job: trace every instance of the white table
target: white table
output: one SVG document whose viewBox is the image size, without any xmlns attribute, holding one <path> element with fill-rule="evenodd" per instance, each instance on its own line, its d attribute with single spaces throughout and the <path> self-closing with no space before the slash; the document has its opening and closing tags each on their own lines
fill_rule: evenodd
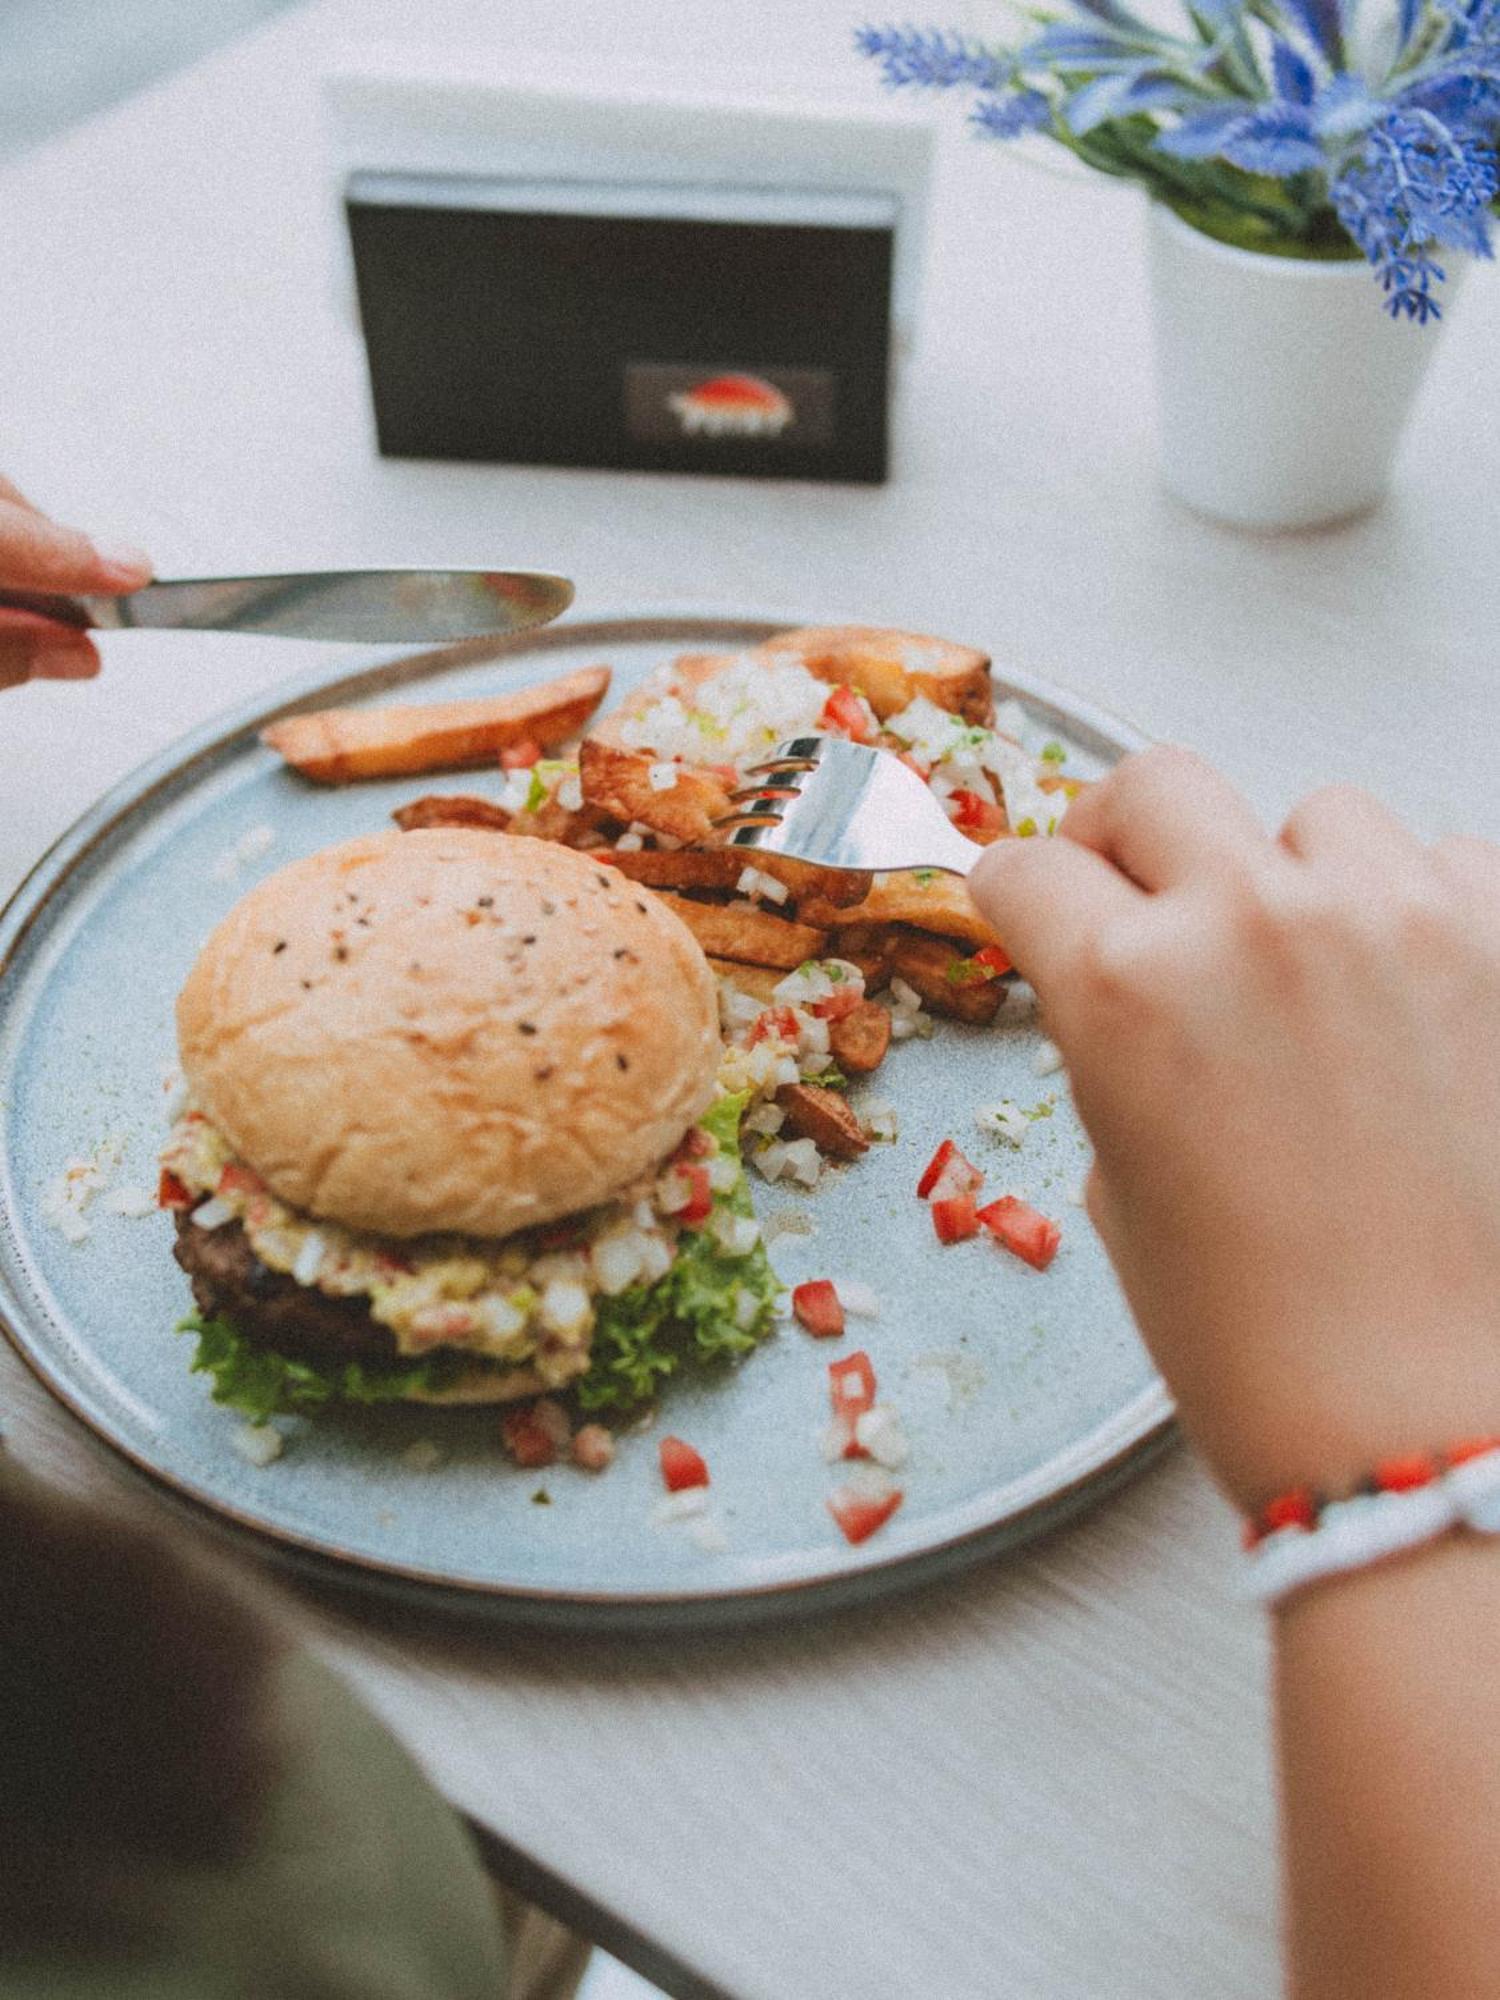
<svg viewBox="0 0 1500 2000">
<path fill-rule="evenodd" d="M 410 14 L 394 0 L 341 0 L 305 11 L 0 175 L 0 465 L 62 517 L 146 542 L 165 572 L 390 560 L 540 561 L 578 578 L 581 616 L 674 601 L 895 623 L 970 638 L 1216 757 L 1273 814 L 1312 784 L 1340 777 L 1372 784 L 1422 828 L 1500 831 L 1494 518 L 1500 463 L 1492 368 L 1499 286 L 1479 271 L 1438 355 L 1391 505 L 1328 536 L 1246 540 L 1187 517 L 1154 487 L 1138 206 L 1130 193 L 1046 177 L 957 137 L 946 140 L 921 351 L 908 385 L 893 483 L 878 491 L 378 461 L 372 450 L 360 348 L 331 287 L 312 83 L 322 47 L 346 31 L 401 32 Z M 1232 1524 L 1197 1469 L 1180 1452 L 1084 1524 L 952 1584 L 841 1620 L 713 1641 L 579 1643 L 441 1626 L 366 1600 L 303 1599 L 316 1638 L 494 1840 L 501 1866 L 675 1993 L 755 2000 L 1202 2000 L 1259 2000 L 1275 1986 L 1272 1838 L 1261 1630 L 1225 1584 Z M 264 642 L 129 639 L 114 643 L 99 687 L 28 686 L 0 704 L 0 890 L 112 779 L 200 718 L 308 665 L 308 655 Z M 713 70 L 785 52 L 786 73 L 840 65 L 852 14 L 840 0 L 761 0 L 743 12 L 621 0 L 606 15 L 573 0 L 515 0 L 502 21 L 478 0 L 430 0 L 423 33 L 491 37 L 541 56 L 591 38 L 600 64 L 659 45 Z M 106 1492 L 124 1477 L 0 1350 L 0 1398 L 13 1448 L 75 1486 Z"/>
</svg>

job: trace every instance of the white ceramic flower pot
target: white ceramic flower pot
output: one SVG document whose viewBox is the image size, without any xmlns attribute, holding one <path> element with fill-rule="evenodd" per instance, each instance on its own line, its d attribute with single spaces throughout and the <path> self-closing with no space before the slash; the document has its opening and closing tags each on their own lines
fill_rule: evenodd
<svg viewBox="0 0 1500 2000">
<path fill-rule="evenodd" d="M 1249 529 L 1289 529 L 1331 523 L 1367 510 L 1384 494 L 1405 422 L 1430 358 L 1440 325 L 1393 321 L 1368 264 L 1293 259 L 1239 250 L 1200 233 L 1157 202 L 1150 211 L 1150 254 L 1161 466 L 1167 488 L 1196 510 Z M 1461 259 L 1446 262 L 1445 307 L 1461 276 Z"/>
</svg>

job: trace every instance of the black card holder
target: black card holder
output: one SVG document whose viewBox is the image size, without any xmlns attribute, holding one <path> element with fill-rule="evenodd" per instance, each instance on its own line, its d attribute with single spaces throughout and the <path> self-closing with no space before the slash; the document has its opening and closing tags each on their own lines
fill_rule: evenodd
<svg viewBox="0 0 1500 2000">
<path fill-rule="evenodd" d="M 677 187 L 358 172 L 347 183 L 346 204 L 380 450 L 390 456 L 867 482 L 881 482 L 887 473 L 892 270 L 900 204 L 894 195 L 828 190 Z"/>
</svg>

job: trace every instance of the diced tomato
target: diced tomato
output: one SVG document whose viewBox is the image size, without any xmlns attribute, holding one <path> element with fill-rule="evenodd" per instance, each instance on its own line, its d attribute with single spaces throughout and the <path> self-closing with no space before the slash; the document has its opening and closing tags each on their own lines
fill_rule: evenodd
<svg viewBox="0 0 1500 2000">
<path fill-rule="evenodd" d="M 973 955 L 973 963 L 984 967 L 996 977 L 1002 976 L 1014 970 L 1013 963 L 1002 947 L 998 945 L 986 945 Z"/>
<path fill-rule="evenodd" d="M 690 1186 L 690 1197 L 686 1205 L 675 1213 L 674 1220 L 686 1227 L 699 1227 L 712 1212 L 713 1200 L 711 1183 L 708 1168 L 699 1162 L 690 1162 L 678 1166 L 675 1170 Z"/>
<path fill-rule="evenodd" d="M 713 1136 L 700 1126 L 695 1125 L 689 1128 L 679 1145 L 676 1157 L 678 1161 L 701 1159 L 717 1150 Z"/>
<path fill-rule="evenodd" d="M 695 1448 L 675 1436 L 668 1436 L 661 1439 L 659 1446 L 660 1465 L 665 1483 L 670 1492 L 710 1485 L 710 1475 L 705 1459 Z"/>
<path fill-rule="evenodd" d="M 1004 830 L 1006 823 L 1005 815 L 999 807 L 973 791 L 957 790 L 950 795 L 951 816 L 959 830 L 972 835 L 996 834 Z"/>
<path fill-rule="evenodd" d="M 821 999 L 812 1003 L 808 1011 L 820 1018 L 830 1022 L 837 1022 L 849 1017 L 862 1003 L 862 994 L 851 986 L 841 988 Z"/>
<path fill-rule="evenodd" d="M 789 1005 L 763 1011 L 752 1024 L 748 1039 L 751 1046 L 774 1036 L 794 1045 L 798 1039 L 798 1025 L 794 1011 Z"/>
<path fill-rule="evenodd" d="M 526 738 L 502 748 L 499 755 L 500 767 L 507 771 L 533 768 L 543 757 L 543 747 L 532 739 Z"/>
<path fill-rule="evenodd" d="M 926 1199 L 932 1192 L 947 1162 L 958 1151 L 952 1138 L 945 1138 L 935 1152 L 919 1180 L 916 1191 L 919 1198 Z"/>
<path fill-rule="evenodd" d="M 859 743 L 874 743 L 878 731 L 866 706 L 854 690 L 846 685 L 839 685 L 829 695 L 819 718 L 819 729 L 844 736 Z"/>
<path fill-rule="evenodd" d="M 159 1207 L 172 1210 L 183 1210 L 193 1206 L 194 1198 L 191 1192 L 176 1174 L 167 1169 L 160 1171 L 157 1200 Z"/>
<path fill-rule="evenodd" d="M 1040 1271 L 1047 1268 L 1055 1255 L 1061 1240 L 1061 1227 L 1024 1202 L 1014 1196 L 1003 1196 L 978 1211 L 978 1220 L 1001 1245 Z"/>
<path fill-rule="evenodd" d="M 876 1375 L 867 1352 L 861 1348 L 829 1365 L 831 1399 L 835 1416 L 852 1424 L 858 1416 L 873 1407 L 876 1395 Z"/>
<path fill-rule="evenodd" d="M 933 1200 L 931 1210 L 934 1227 L 940 1242 L 950 1244 L 971 1238 L 978 1233 L 979 1220 L 975 1202 L 969 1194 Z"/>
<path fill-rule="evenodd" d="M 265 1185 L 259 1176 L 251 1169 L 241 1164 L 232 1162 L 223 1169 L 217 1184 L 217 1194 L 224 1195 L 238 1193 L 253 1197 L 265 1192 Z"/>
<path fill-rule="evenodd" d="M 842 1335 L 845 1329 L 844 1309 L 832 1281 L 822 1279 L 801 1284 L 794 1289 L 792 1299 L 794 1315 L 809 1333 L 818 1338 L 836 1337 Z"/>
<path fill-rule="evenodd" d="M 918 1183 L 917 1194 L 922 1200 L 931 1197 L 939 1200 L 976 1195 L 983 1184 L 983 1172 L 972 1164 L 951 1139 L 945 1139 L 937 1149 Z"/>
<path fill-rule="evenodd" d="M 894 1489 L 879 1499 L 868 1498 L 849 1488 L 840 1488 L 827 1500 L 829 1510 L 848 1542 L 857 1545 L 869 1537 L 887 1521 L 901 1505 L 904 1495 L 900 1489 Z"/>
<path fill-rule="evenodd" d="M 522 1405 L 506 1411 L 501 1420 L 501 1437 L 506 1450 L 518 1465 L 534 1469 L 552 1464 L 557 1457 L 558 1445 L 548 1425 L 538 1418 L 533 1407 Z"/>
</svg>

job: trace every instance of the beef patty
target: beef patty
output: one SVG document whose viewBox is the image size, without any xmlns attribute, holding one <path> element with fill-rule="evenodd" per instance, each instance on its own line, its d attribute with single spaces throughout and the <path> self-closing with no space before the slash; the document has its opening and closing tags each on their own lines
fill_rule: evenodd
<svg viewBox="0 0 1500 2000">
<path fill-rule="evenodd" d="M 355 1361 L 374 1366 L 391 1365 L 402 1359 L 391 1330 L 374 1320 L 361 1297 L 335 1297 L 264 1265 L 237 1220 L 208 1231 L 195 1225 L 189 1212 L 177 1213 L 174 1256 L 189 1277 L 194 1298 L 204 1317 L 224 1317 L 249 1341 L 314 1364 L 336 1364 Z"/>
</svg>

